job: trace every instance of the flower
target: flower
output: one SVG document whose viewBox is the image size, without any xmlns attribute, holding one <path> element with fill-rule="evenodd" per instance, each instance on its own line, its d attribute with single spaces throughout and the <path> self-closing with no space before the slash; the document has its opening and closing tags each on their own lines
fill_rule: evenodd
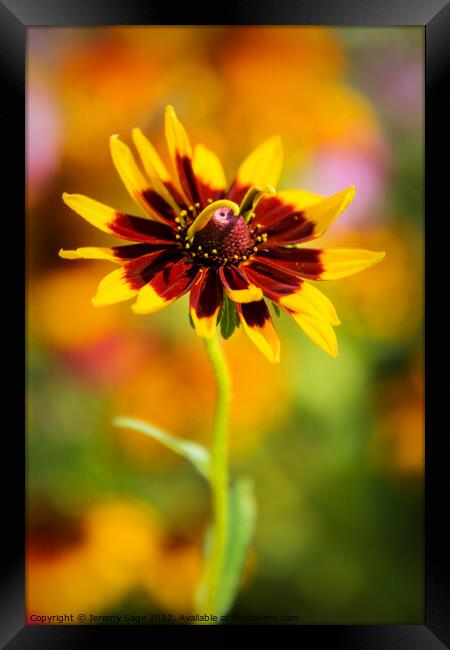
<svg viewBox="0 0 450 650">
<path fill-rule="evenodd" d="M 158 553 L 157 558 L 150 557 L 150 561 L 143 568 L 140 585 L 153 601 L 165 612 L 175 614 L 191 614 L 195 612 L 195 595 L 201 581 L 204 562 L 202 551 L 202 537 L 196 531 L 192 534 L 183 533 L 179 534 L 168 531 L 161 538 L 157 547 Z"/>
<path fill-rule="evenodd" d="M 99 614 L 115 605 L 140 583 L 144 567 L 155 566 L 160 562 L 160 546 L 166 543 L 158 513 L 142 502 L 112 498 L 107 501 L 95 503 L 82 513 L 63 514 L 47 506 L 32 514 L 28 524 L 26 593 L 28 614 L 50 615 L 54 614 L 88 612 Z"/>
<path fill-rule="evenodd" d="M 147 219 L 125 214 L 85 196 L 77 194 L 62 194 L 65 203 L 89 222 L 104 231 L 135 243 L 108 248 L 86 247 L 60 252 L 61 258 L 106 259 L 121 263 L 121 267 L 103 278 L 93 299 L 95 307 L 137 298 L 131 309 L 138 314 L 157 312 L 186 293 L 190 292 L 190 316 L 197 333 L 205 339 L 212 336 L 219 321 L 226 339 L 240 322 L 249 337 L 271 362 L 278 361 L 280 345 L 266 301 L 289 314 L 313 341 L 333 356 L 338 355 L 337 342 L 333 327 L 340 323 L 332 302 L 307 280 L 326 280 L 344 277 L 378 262 L 385 254 L 363 250 L 298 248 L 299 244 L 319 237 L 352 200 L 356 188 L 352 186 L 327 198 L 302 189 L 275 192 L 282 165 L 282 148 L 278 135 L 266 140 L 242 162 L 228 190 L 222 165 L 214 153 L 201 144 L 192 151 L 188 136 L 170 105 L 166 110 L 165 124 L 168 147 L 174 174 L 170 175 L 154 148 L 139 129 L 133 129 L 133 139 L 143 164 L 145 175 L 139 168 L 130 149 L 114 134 L 110 140 L 112 159 L 127 190 L 146 215 Z"/>
<path fill-rule="evenodd" d="M 414 359 L 411 366 L 399 371 L 394 375 L 382 379 L 377 387 L 377 409 L 378 415 L 376 424 L 375 435 L 369 449 L 372 453 L 373 461 L 378 468 L 385 471 L 388 475 L 416 479 L 423 476 L 424 468 L 424 423 L 425 419 L 424 396 L 424 384 L 423 367 Z"/>
<path fill-rule="evenodd" d="M 112 610 L 132 593 L 141 593 L 145 604 L 170 613 L 193 613 L 195 609 L 195 594 L 202 576 L 203 565 L 202 542 L 202 527 L 189 521 L 189 529 L 173 529 L 156 509 L 138 500 L 126 499 L 113 495 L 106 500 L 96 502 L 79 512 L 62 512 L 47 503 L 41 503 L 31 513 L 28 525 L 27 554 L 27 609 L 29 622 L 35 622 L 30 615 L 60 615 L 66 612 L 74 614 L 90 612 L 96 616 Z"/>
</svg>

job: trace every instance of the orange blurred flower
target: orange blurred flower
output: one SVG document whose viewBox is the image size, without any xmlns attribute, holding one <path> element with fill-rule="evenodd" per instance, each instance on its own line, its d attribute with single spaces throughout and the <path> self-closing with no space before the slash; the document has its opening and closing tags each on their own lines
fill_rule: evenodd
<svg viewBox="0 0 450 650">
<path fill-rule="evenodd" d="M 331 297 L 335 300 L 344 315 L 348 327 L 360 332 L 371 339 L 404 340 L 419 330 L 423 316 L 423 243 L 419 231 L 407 223 L 391 220 L 389 228 L 359 229 L 357 233 L 346 232 L 338 239 L 333 239 L 332 244 L 353 246 L 354 242 L 370 242 L 375 247 L 380 247 L 387 252 L 384 262 L 376 270 L 370 269 L 363 275 L 355 275 L 346 280 L 345 287 L 335 283 L 330 288 Z"/>
<path fill-rule="evenodd" d="M 90 613 L 99 615 L 113 607 L 131 591 L 143 589 L 151 603 L 163 611 L 174 613 L 190 613 L 194 611 L 195 592 L 203 570 L 201 530 L 194 531 L 194 535 L 174 534 L 168 530 L 156 512 L 142 502 L 112 499 L 92 506 L 78 518 L 62 518 L 49 510 L 35 522 L 31 516 L 27 544 L 27 569 L 26 592 L 28 614 L 51 615 L 69 613 Z"/>
<path fill-rule="evenodd" d="M 30 281 L 28 302 L 29 308 L 28 320 L 31 330 L 31 334 L 39 340 L 57 348 L 67 349 L 81 345 L 91 343 L 118 330 L 122 322 L 120 307 L 112 306 L 110 310 L 94 310 L 85 299 L 86 292 L 92 291 L 95 286 L 95 277 L 89 267 L 73 269 L 62 268 L 48 273 Z"/>
<path fill-rule="evenodd" d="M 113 605 L 135 585 L 140 577 L 143 565 L 156 560 L 160 529 L 157 518 L 151 509 L 143 504 L 124 501 L 111 501 L 93 506 L 78 520 L 58 522 L 53 513 L 44 526 L 34 526 L 32 518 L 28 528 L 27 552 L 26 591 L 27 610 L 28 614 L 43 614 L 47 615 L 86 612 L 99 613 Z M 64 536 L 58 535 L 58 529 Z"/>
<path fill-rule="evenodd" d="M 380 135 L 376 116 L 368 100 L 356 90 L 345 84 L 343 80 L 346 69 L 345 53 L 334 31 L 325 28 L 297 27 L 270 28 L 250 27 L 231 31 L 227 36 L 232 45 L 221 49 L 220 62 L 225 76 L 227 104 L 233 104 L 233 111 L 227 111 L 228 119 L 232 120 L 226 127 L 228 131 L 240 136 L 245 132 L 247 140 L 257 142 L 263 132 L 272 129 L 280 134 L 286 142 L 297 142 L 297 147 L 310 151 L 324 143 L 352 143 L 353 148 L 371 148 L 379 141 Z"/>
<path fill-rule="evenodd" d="M 202 576 L 203 567 L 202 546 L 202 541 L 200 536 L 193 537 L 172 535 L 165 538 L 158 547 L 158 554 L 154 562 L 143 568 L 141 576 L 143 586 L 151 598 L 163 611 L 182 614 L 192 614 L 195 610 L 195 601 L 196 591 Z"/>
<path fill-rule="evenodd" d="M 179 437 L 185 437 L 209 446 L 216 392 L 212 371 L 201 346 L 194 337 L 188 346 L 184 339 L 171 345 L 160 345 L 142 366 L 134 378 L 119 388 L 114 403 L 114 415 L 129 415 L 147 421 Z M 275 373 L 253 346 L 248 346 L 244 333 L 238 331 L 224 346 L 233 379 L 233 400 L 231 408 L 231 453 L 235 455 L 245 455 L 277 424 L 282 420 L 289 407 L 281 373 Z M 158 443 L 137 432 L 129 430 L 117 430 L 119 443 L 126 456 L 139 465 L 163 470 L 170 464 L 182 462 L 177 456 Z M 251 368 L 251 372 L 242 372 L 242 368 Z M 201 399 L 194 399 L 201 393 Z"/>
<path fill-rule="evenodd" d="M 390 474 L 399 475 L 415 478 L 422 478 L 424 470 L 424 381 L 422 368 L 416 368 L 404 375 L 389 378 L 380 384 L 379 410 L 379 416 L 374 443 L 374 450 L 376 462 Z"/>
</svg>

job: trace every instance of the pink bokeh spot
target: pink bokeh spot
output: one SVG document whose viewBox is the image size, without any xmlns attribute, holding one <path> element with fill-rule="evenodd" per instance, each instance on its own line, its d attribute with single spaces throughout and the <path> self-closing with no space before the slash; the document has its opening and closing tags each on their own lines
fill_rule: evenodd
<svg viewBox="0 0 450 650">
<path fill-rule="evenodd" d="M 113 388 L 133 375 L 142 364 L 143 354 L 145 354 L 144 358 L 150 358 L 151 354 L 157 349 L 159 342 L 157 338 L 147 337 L 143 339 L 120 333 L 113 333 L 91 343 L 77 346 L 65 352 L 64 357 L 68 366 L 74 374 L 93 385 L 108 389 Z"/>
<path fill-rule="evenodd" d="M 413 126 L 423 120 L 423 66 L 421 62 L 417 62 L 406 65 L 398 64 L 390 67 L 387 72 L 384 78 L 380 83 L 384 96 L 386 104 L 401 126 Z"/>
<path fill-rule="evenodd" d="M 404 129 L 421 128 L 424 117 L 424 63 L 423 56 L 418 56 L 408 51 L 399 51 L 395 48 L 390 48 L 378 56 L 368 61 L 364 70 L 364 76 L 375 94 L 387 117 L 394 122 L 397 128 Z"/>
<path fill-rule="evenodd" d="M 385 161 L 382 156 L 376 154 L 372 155 L 367 152 L 355 151 L 339 148 L 323 149 L 316 153 L 311 163 L 306 180 L 303 179 L 302 185 L 314 192 L 327 196 L 334 194 L 351 185 L 356 185 L 356 196 L 345 212 L 345 218 L 338 219 L 333 226 L 334 230 L 347 228 L 366 223 L 370 224 L 381 219 L 381 206 L 384 200 L 385 192 Z"/>
<path fill-rule="evenodd" d="M 28 91 L 26 132 L 27 136 L 26 143 L 27 187 L 33 194 L 44 188 L 59 166 L 60 154 L 61 121 L 56 101 L 47 90 L 40 86 L 31 86 Z"/>
</svg>

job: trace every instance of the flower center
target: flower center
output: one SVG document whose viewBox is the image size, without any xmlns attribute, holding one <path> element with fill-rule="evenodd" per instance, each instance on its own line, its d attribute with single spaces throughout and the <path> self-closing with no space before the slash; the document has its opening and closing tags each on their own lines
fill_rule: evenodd
<svg viewBox="0 0 450 650">
<path fill-rule="evenodd" d="M 235 215 L 232 209 L 227 207 L 220 207 L 215 212 L 204 228 L 196 232 L 192 244 L 192 252 L 204 263 L 211 262 L 217 264 L 237 263 L 246 259 L 252 254 L 254 245 L 254 237 L 244 218 L 240 215 Z"/>
</svg>

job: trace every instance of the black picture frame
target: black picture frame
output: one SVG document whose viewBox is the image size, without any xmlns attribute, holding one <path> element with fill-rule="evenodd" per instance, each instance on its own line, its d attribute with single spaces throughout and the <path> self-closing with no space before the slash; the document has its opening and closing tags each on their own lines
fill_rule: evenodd
<svg viewBox="0 0 450 650">
<path fill-rule="evenodd" d="M 10 649 L 92 648 L 107 642 L 107 636 L 122 647 L 165 641 L 171 633 L 169 626 L 25 626 L 24 574 L 25 502 L 24 380 L 23 376 L 25 316 L 21 279 L 25 273 L 16 251 L 24 251 L 25 73 L 27 27 L 35 26 L 154 25 L 175 24 L 200 25 L 279 24 L 346 26 L 423 26 L 425 31 L 425 70 L 426 124 L 425 128 L 426 198 L 425 244 L 426 318 L 426 426 L 425 605 L 425 619 L 421 625 L 295 626 L 264 626 L 266 641 L 287 631 L 307 647 L 316 647 L 320 644 L 343 649 L 428 650 L 450 647 L 450 534 L 447 526 L 449 485 L 447 431 L 448 427 L 446 346 L 442 344 L 448 327 L 441 315 L 442 297 L 438 282 L 448 275 L 443 266 L 448 257 L 442 228 L 448 228 L 449 208 L 446 189 L 448 184 L 448 133 L 446 126 L 450 105 L 445 92 L 449 86 L 450 0 L 350 0 L 248 1 L 220 3 L 220 15 L 214 16 L 210 9 L 186 3 L 175 8 L 173 4 L 140 0 L 91 0 L 87 2 L 64 0 L 0 0 L 0 77 L 3 90 L 1 106 L 3 143 L 5 138 L 2 202 L 3 221 L 10 260 L 4 261 L 3 324 L 9 328 L 3 338 L 3 376 L 5 380 L 3 413 L 13 415 L 10 425 L 3 424 L 3 475 L 8 479 L 3 494 L 3 574 L 1 587 L 0 630 L 3 647 Z M 235 626 L 177 627 L 188 641 L 192 634 L 219 637 Z"/>
</svg>

